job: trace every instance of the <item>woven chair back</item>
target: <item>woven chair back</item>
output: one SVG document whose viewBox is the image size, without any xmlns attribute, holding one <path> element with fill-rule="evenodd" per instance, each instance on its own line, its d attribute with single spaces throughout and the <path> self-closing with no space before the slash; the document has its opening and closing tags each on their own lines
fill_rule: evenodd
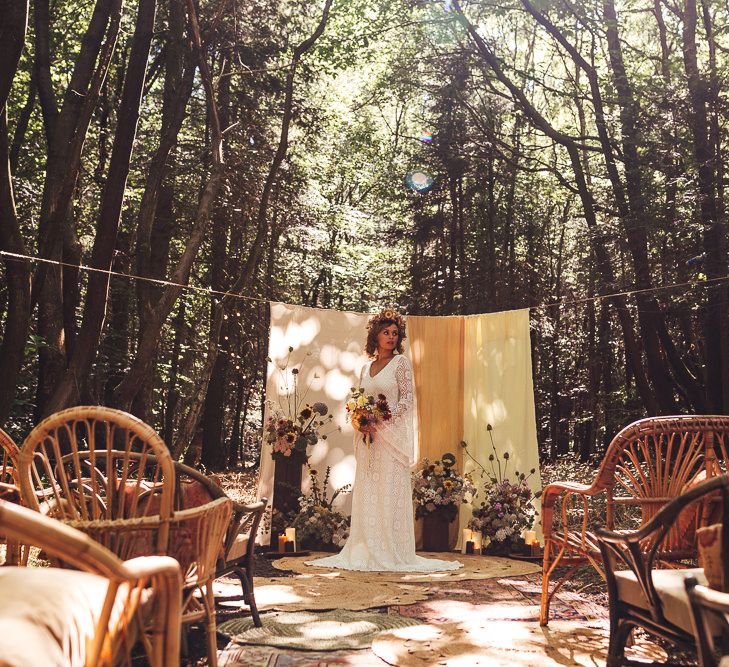
<svg viewBox="0 0 729 667">
<path fill-rule="evenodd" d="M 174 466 L 168 449 L 154 430 L 139 419 L 122 411 L 99 406 L 82 406 L 65 410 L 50 416 L 35 427 L 22 445 L 19 463 L 19 479 L 23 501 L 30 507 L 85 531 L 105 535 L 100 541 L 123 559 L 144 553 L 162 552 L 166 549 L 175 488 Z"/>
<path fill-rule="evenodd" d="M 605 489 L 607 494 L 607 528 L 636 528 L 650 520 L 666 503 L 703 481 L 726 470 L 727 450 L 729 443 L 729 416 L 668 416 L 641 420 L 625 428 L 613 439 L 598 474 L 597 485 Z M 697 527 L 706 522 L 707 514 L 711 512 L 711 502 L 705 502 L 699 507 L 689 507 L 681 515 L 662 545 L 662 551 L 671 552 L 680 557 L 682 551 L 693 552 L 694 536 Z"/>
<path fill-rule="evenodd" d="M 2 464 L 0 468 L 0 483 L 11 484 L 16 484 L 16 474 L 20 450 L 11 437 L 4 431 L 0 428 L 0 448 L 2 448 Z"/>
</svg>

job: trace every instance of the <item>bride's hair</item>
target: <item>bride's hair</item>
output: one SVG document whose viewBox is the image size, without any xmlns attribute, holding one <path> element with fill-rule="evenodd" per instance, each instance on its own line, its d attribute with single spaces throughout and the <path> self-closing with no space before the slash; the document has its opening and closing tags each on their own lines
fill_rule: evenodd
<svg viewBox="0 0 729 667">
<path fill-rule="evenodd" d="M 378 334 L 386 327 L 395 324 L 398 328 L 398 342 L 396 348 L 396 353 L 403 354 L 403 341 L 407 336 L 405 319 L 396 311 L 392 309 L 385 309 L 376 315 L 372 316 L 367 323 L 367 327 L 368 333 L 365 348 L 367 355 L 371 358 L 376 357 L 378 346 Z"/>
</svg>

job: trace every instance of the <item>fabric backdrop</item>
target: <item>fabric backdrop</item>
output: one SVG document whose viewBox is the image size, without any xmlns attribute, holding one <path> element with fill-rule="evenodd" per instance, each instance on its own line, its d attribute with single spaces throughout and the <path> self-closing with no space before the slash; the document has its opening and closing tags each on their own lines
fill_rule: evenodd
<svg viewBox="0 0 729 667">
<path fill-rule="evenodd" d="M 441 317 L 409 316 L 407 320 L 408 341 L 412 359 L 415 389 L 418 400 L 418 426 L 420 459 L 427 457 L 431 461 L 438 459 L 446 452 L 451 452 L 456 456 L 458 468 L 462 472 L 462 450 L 459 444 L 463 436 L 463 402 L 464 318 L 459 316 Z M 422 520 L 416 520 L 416 545 L 422 547 Z M 455 544 L 458 532 L 458 522 L 452 522 L 451 527 L 451 544 Z"/>
<path fill-rule="evenodd" d="M 415 451 L 417 463 L 424 457 L 435 459 L 448 451 L 456 455 L 460 469 L 468 471 L 478 467 L 464 459 L 459 441 L 467 440 L 471 454 L 486 465 L 491 445 L 486 432 L 486 423 L 492 423 L 494 437 L 502 451 L 508 451 L 520 470 L 538 466 L 530 351 L 528 309 L 477 316 L 431 317 L 411 316 L 407 317 L 408 335 L 404 347 L 413 364 L 417 414 Z M 360 369 L 367 360 L 364 350 L 368 314 L 335 311 L 272 303 L 270 307 L 270 332 L 266 398 L 275 403 L 283 400 L 287 393 L 293 390 L 291 368 L 300 368 L 297 390 L 307 403 L 325 402 L 334 418 L 331 428 L 341 427 L 341 432 L 335 430 L 311 449 L 310 464 L 323 475 L 327 466 L 331 466 L 330 491 L 353 482 L 355 467 L 353 431 L 345 419 L 344 403 L 351 387 L 357 385 Z M 258 497 L 272 498 L 274 465 L 269 446 L 262 447 Z M 466 509 L 452 526 L 452 545 L 471 514 Z M 338 509 L 347 515 L 351 514 L 351 494 L 337 498 Z M 262 532 L 261 543 L 268 543 L 270 535 Z M 538 473 L 532 480 L 538 485 Z M 304 474 L 304 489 L 308 481 Z"/>
<path fill-rule="evenodd" d="M 534 467 L 535 473 L 529 478 L 530 486 L 535 492 L 541 489 L 536 428 L 528 309 L 464 317 L 464 368 L 463 439 L 468 445 L 468 452 L 490 472 L 489 455 L 494 452 L 486 425 L 491 424 L 493 441 L 500 458 L 506 451 L 510 455 L 507 472 L 513 474 L 515 470 L 526 473 Z M 470 458 L 464 457 L 465 471 L 474 473 L 474 480 L 479 479 L 480 468 Z M 471 516 L 471 507 L 463 504 L 460 513 L 460 528 L 465 527 Z M 539 535 L 540 520 L 535 527 Z M 535 506 L 540 507 L 537 499 Z"/>
</svg>

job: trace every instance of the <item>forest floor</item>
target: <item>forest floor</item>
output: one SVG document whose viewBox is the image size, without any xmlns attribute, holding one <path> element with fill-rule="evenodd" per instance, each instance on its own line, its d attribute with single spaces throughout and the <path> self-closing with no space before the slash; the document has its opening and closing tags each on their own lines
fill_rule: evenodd
<svg viewBox="0 0 729 667">
<path fill-rule="evenodd" d="M 385 607 L 371 611 L 400 614 L 418 620 L 435 628 L 463 626 L 463 612 L 492 630 L 498 626 L 496 647 L 483 648 L 483 657 L 448 655 L 448 644 L 442 645 L 440 657 L 432 651 L 432 645 L 374 646 L 365 650 L 309 651 L 237 644 L 219 635 L 219 659 L 221 667 L 309 667 L 330 665 L 383 666 L 387 664 L 418 665 L 504 664 L 603 665 L 608 633 L 607 597 L 603 580 L 592 568 L 583 568 L 570 579 L 553 605 L 554 619 L 548 630 L 539 628 L 538 620 L 541 573 L 517 577 L 464 582 L 456 586 L 434 587 L 428 600 L 408 606 Z M 221 476 L 222 485 L 230 495 L 241 501 L 251 501 L 255 496 L 256 472 L 237 472 Z M 206 664 L 202 631 L 193 630 L 190 634 L 189 652 L 186 664 L 195 667 Z M 274 568 L 271 561 L 262 554 L 256 560 L 256 577 L 291 577 L 294 573 Z M 634 650 L 645 655 L 661 651 L 643 638 L 638 639 Z M 233 617 L 247 616 L 247 609 L 219 613 L 218 623 Z M 682 664 L 692 665 L 692 657 L 671 656 Z"/>
</svg>

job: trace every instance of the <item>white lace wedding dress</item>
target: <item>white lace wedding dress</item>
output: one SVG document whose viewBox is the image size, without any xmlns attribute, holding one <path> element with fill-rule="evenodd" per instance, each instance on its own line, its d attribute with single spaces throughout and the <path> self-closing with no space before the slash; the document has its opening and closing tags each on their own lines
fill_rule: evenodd
<svg viewBox="0 0 729 667">
<path fill-rule="evenodd" d="M 360 385 L 368 395 L 384 394 L 392 411 L 392 419 L 379 427 L 369 448 L 363 443 L 361 434 L 355 433 L 356 451 L 356 473 L 353 489 L 350 537 L 339 554 L 307 562 L 308 565 L 362 571 L 388 571 L 421 572 L 450 570 L 462 567 L 460 562 L 425 558 L 416 555 L 410 469 L 414 453 L 414 394 L 411 365 L 407 357 L 398 354 L 372 378 L 370 374 L 371 362 L 365 364 L 360 376 Z"/>
</svg>

